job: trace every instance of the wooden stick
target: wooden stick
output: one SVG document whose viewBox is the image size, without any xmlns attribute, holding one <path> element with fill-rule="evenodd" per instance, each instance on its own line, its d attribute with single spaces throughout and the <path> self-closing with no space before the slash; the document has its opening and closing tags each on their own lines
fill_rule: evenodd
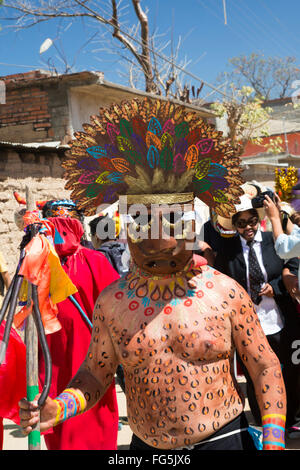
<svg viewBox="0 0 300 470">
<path fill-rule="evenodd" d="M 35 397 L 39 392 L 38 379 L 38 338 L 36 329 L 32 315 L 29 315 L 26 320 L 25 334 L 26 354 L 26 365 L 27 387 L 27 397 L 28 401 L 33 401 Z M 40 424 L 39 421 L 28 437 L 28 450 L 40 450 Z M 27 186 L 26 188 L 26 200 L 27 210 L 34 210 L 35 208 L 34 199 L 30 190 Z M 31 306 L 31 286 L 29 282 L 28 291 L 27 307 Z"/>
</svg>

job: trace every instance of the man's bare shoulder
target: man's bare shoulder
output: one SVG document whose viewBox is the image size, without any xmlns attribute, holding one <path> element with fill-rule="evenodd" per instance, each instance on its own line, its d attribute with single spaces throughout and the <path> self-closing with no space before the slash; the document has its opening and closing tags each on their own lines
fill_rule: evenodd
<svg viewBox="0 0 300 470">
<path fill-rule="evenodd" d="M 226 287 L 235 286 L 235 288 L 241 291 L 246 292 L 242 286 L 235 280 L 226 274 L 223 273 L 215 268 L 208 265 L 203 265 L 205 266 L 201 266 L 202 273 L 196 277 L 200 279 L 203 278 L 208 278 L 206 279 L 214 278 L 215 281 L 219 283 L 223 286 Z"/>
<path fill-rule="evenodd" d="M 102 302 L 107 302 L 111 297 L 118 289 L 119 284 L 122 279 L 123 278 L 119 278 L 104 288 L 101 292 L 98 297 L 97 302 L 104 303 Z"/>
<path fill-rule="evenodd" d="M 235 280 L 229 276 L 219 271 L 213 267 L 206 265 L 202 267 L 202 273 L 196 276 L 196 284 L 199 285 L 199 283 L 203 285 L 216 293 L 221 294 L 226 301 L 233 305 L 243 305 L 246 301 L 251 307 L 252 302 L 250 297 L 246 290 Z"/>
</svg>

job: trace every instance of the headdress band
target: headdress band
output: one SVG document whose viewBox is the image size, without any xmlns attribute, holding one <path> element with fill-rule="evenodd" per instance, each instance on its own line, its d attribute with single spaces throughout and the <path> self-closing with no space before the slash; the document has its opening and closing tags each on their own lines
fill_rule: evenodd
<svg viewBox="0 0 300 470">
<path fill-rule="evenodd" d="M 129 195 L 123 196 L 125 195 L 120 195 L 119 200 L 121 204 L 125 204 L 129 205 L 134 204 L 170 204 L 179 203 L 177 204 L 186 203 L 190 203 L 194 201 L 194 193 L 170 193 L 168 194 L 149 194 Z"/>
</svg>

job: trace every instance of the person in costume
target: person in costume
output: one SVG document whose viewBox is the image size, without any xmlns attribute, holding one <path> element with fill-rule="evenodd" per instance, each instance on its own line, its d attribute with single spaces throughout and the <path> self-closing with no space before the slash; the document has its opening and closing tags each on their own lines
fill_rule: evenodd
<svg viewBox="0 0 300 470">
<path fill-rule="evenodd" d="M 275 170 L 275 187 L 277 194 L 275 201 L 271 200 L 268 196 L 264 199 L 264 205 L 266 213 L 271 223 L 273 233 L 275 241 L 275 248 L 278 255 L 283 259 L 287 259 L 300 256 L 300 241 L 299 218 L 299 194 L 300 188 L 299 177 L 300 171 L 294 167 L 290 167 Z M 290 294 L 299 304 L 300 296 L 300 270 L 297 277 L 289 272 L 285 272 L 285 283 Z M 298 313 L 300 313 L 300 307 L 298 304 Z M 286 211 L 286 205 L 290 206 Z"/>
<path fill-rule="evenodd" d="M 118 240 L 120 232 L 120 216 L 116 212 L 112 218 L 107 214 L 98 216 L 89 222 L 92 243 L 95 250 L 103 254 L 108 260 L 117 272 L 121 275 L 125 273 L 127 269 L 124 265 L 122 258 L 126 248 L 126 244 Z"/>
<path fill-rule="evenodd" d="M 128 273 L 101 292 L 94 310 L 92 339 L 86 358 L 67 388 L 53 400 L 49 398 L 41 411 L 41 430 L 55 427 L 65 420 L 91 409 L 110 386 L 119 362 L 124 368 L 128 419 L 133 435 L 131 450 L 178 449 L 255 449 L 244 412 L 244 400 L 233 373 L 232 360 L 236 348 L 254 382 L 262 418 L 264 449 L 283 449 L 286 406 L 285 390 L 279 361 L 267 342 L 251 300 L 246 291 L 235 281 L 208 265 L 205 259 L 193 254 L 195 234 L 194 196 L 211 206 L 221 215 L 227 217 L 235 212 L 234 205 L 242 194 L 239 159 L 219 132 L 201 120 L 197 114 L 167 101 L 145 99 L 141 101 L 136 100 L 100 109 L 100 115 L 91 117 L 91 124 L 83 124 L 84 132 L 75 133 L 76 138 L 64 164 L 68 187 L 73 189 L 72 197 L 88 215 L 92 215 L 101 203 L 114 203 L 118 196 L 127 222 L 128 241 L 132 262 Z M 23 431 L 29 433 L 38 418 L 35 404 L 22 399 L 20 412 Z"/>
<path fill-rule="evenodd" d="M 245 195 L 241 197 L 241 204 L 237 206 L 237 213 L 232 216 L 232 226 L 237 232 L 239 236 L 224 241 L 222 250 L 218 253 L 214 266 L 240 283 L 251 296 L 259 319 L 264 332 L 270 345 L 280 361 L 286 388 L 287 398 L 287 417 L 286 426 L 288 435 L 295 437 L 295 429 L 300 425 L 300 366 L 293 362 L 293 342 L 299 337 L 300 329 L 300 324 L 295 305 L 288 292 L 283 282 L 283 271 L 288 270 L 292 273 L 297 274 L 299 262 L 297 258 L 292 258 L 285 262 L 276 254 L 272 232 L 260 230 L 260 221 L 265 215 L 263 208 L 254 209 L 250 198 Z M 261 425 L 261 418 L 255 395 L 253 384 L 246 367 L 242 365 L 243 372 L 247 380 L 247 395 L 252 413 L 257 425 Z"/>
<path fill-rule="evenodd" d="M 123 275 L 128 269 L 124 262 L 124 256 L 126 249 L 126 244 L 118 240 L 121 228 L 120 223 L 120 215 L 116 212 L 112 218 L 109 214 L 101 215 L 101 214 L 91 221 L 89 223 L 92 243 L 95 250 L 101 253 L 106 257 L 118 274 Z M 116 372 L 117 378 L 117 382 L 121 387 L 123 392 L 125 392 L 125 388 L 123 368 L 119 365 Z M 120 422 L 119 427 L 121 428 L 122 424 Z"/>
<path fill-rule="evenodd" d="M 79 291 L 72 296 L 92 322 L 92 314 L 96 300 L 101 290 L 119 277 L 104 256 L 81 245 L 80 241 L 83 235 L 83 229 L 81 224 L 76 218 L 54 217 L 47 219 L 54 224 L 55 228 L 62 238 L 62 243 L 55 244 L 55 249 L 61 261 L 62 267 Z M 113 382 L 101 400 L 95 407 L 86 414 L 78 417 L 73 421 L 68 421 L 53 429 L 44 436 L 48 450 L 113 450 L 117 448 L 118 417 L 118 410 L 115 387 Z M 52 359 L 52 382 L 49 396 L 55 397 L 65 388 L 81 364 L 87 352 L 91 338 L 91 328 L 81 315 L 76 305 L 69 298 L 58 304 L 58 319 L 62 326 L 61 330 L 47 336 L 48 343 Z M 44 361 L 41 355 L 39 366 L 40 379 L 42 384 L 44 377 Z"/>
<path fill-rule="evenodd" d="M 4 438 L 3 419 L 8 419 L 19 425 L 20 424 L 19 409 L 18 402 L 19 404 L 20 399 L 26 395 L 26 346 L 22 339 L 14 328 L 11 331 L 10 338 L 4 363 L 0 367 L 0 449 L 3 449 Z M 0 341 L 2 341 L 5 327 L 5 321 L 0 326 Z"/>
<path fill-rule="evenodd" d="M 56 304 L 58 310 L 56 320 L 60 326 L 49 332 L 46 336 L 52 360 L 52 381 L 49 395 L 54 397 L 64 389 L 83 361 L 88 350 L 91 338 L 92 324 L 92 314 L 96 300 L 100 292 L 111 282 L 120 277 L 103 255 L 81 245 L 84 230 L 76 206 L 72 200 L 61 200 L 59 201 L 49 201 L 43 205 L 43 215 L 54 228 L 56 234 L 54 238 L 55 250 L 60 260 L 61 266 L 77 290 L 73 295 Z M 74 422 L 66 422 L 61 425 L 46 432 L 44 439 L 48 450 L 115 450 L 117 446 L 118 420 L 118 409 L 114 381 L 104 396 L 93 409 L 86 414 L 78 417 Z M 43 355 L 39 353 L 39 383 L 43 386 L 45 379 L 45 363 Z"/>
<path fill-rule="evenodd" d="M 74 218 L 79 220 L 84 227 L 84 216 L 81 210 L 79 210 L 75 202 L 69 199 L 64 199 L 60 200 L 39 201 L 37 204 L 38 208 L 40 206 L 42 210 L 42 214 L 44 218 L 51 217 L 63 217 L 70 218 L 68 217 Z M 80 241 L 81 245 L 92 249 L 93 247 L 91 242 L 86 239 L 85 233 L 84 232 L 82 238 Z"/>
</svg>

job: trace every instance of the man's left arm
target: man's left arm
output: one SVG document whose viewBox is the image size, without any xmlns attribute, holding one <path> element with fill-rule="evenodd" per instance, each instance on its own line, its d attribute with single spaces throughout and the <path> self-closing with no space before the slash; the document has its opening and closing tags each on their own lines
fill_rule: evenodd
<svg viewBox="0 0 300 470">
<path fill-rule="evenodd" d="M 248 371 L 254 385 L 256 395 L 261 414 L 263 431 L 263 450 L 281 450 L 285 448 L 285 427 L 286 405 L 286 393 L 279 360 L 271 348 L 263 331 L 252 302 L 250 298 L 244 289 L 236 283 L 236 293 L 235 300 L 232 301 L 232 308 L 230 316 L 232 326 L 233 338 L 238 353 Z"/>
</svg>

